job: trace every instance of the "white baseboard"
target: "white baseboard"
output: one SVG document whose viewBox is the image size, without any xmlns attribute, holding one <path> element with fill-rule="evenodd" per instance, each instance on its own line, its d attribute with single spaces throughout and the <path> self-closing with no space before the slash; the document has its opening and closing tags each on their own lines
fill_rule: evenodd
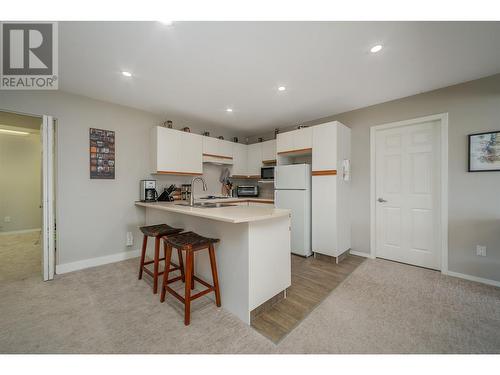
<svg viewBox="0 0 500 375">
<path fill-rule="evenodd" d="M 441 273 L 448 276 L 450 276 L 465 279 L 471 281 L 477 282 L 493 286 L 500 287 L 500 281 L 492 280 L 465 274 L 451 271 L 445 271 Z"/>
<path fill-rule="evenodd" d="M 41 228 L 32 228 L 34 229 L 29 229 L 12 231 L 0 232 L 0 235 L 7 235 L 20 234 L 36 232 L 41 231 Z"/>
<path fill-rule="evenodd" d="M 353 255 L 365 257 L 370 258 L 372 258 L 370 254 L 370 253 L 359 252 L 357 251 L 349 250 L 349 253 Z"/>
<path fill-rule="evenodd" d="M 117 262 L 140 256 L 140 249 L 130 251 L 117 253 L 110 255 L 78 261 L 75 262 L 56 265 L 56 274 L 62 274 L 74 271 L 88 268 Z"/>
</svg>

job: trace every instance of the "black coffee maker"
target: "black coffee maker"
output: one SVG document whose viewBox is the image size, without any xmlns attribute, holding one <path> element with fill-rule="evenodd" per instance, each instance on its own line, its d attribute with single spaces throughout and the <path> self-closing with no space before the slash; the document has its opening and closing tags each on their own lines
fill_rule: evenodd
<svg viewBox="0 0 500 375">
<path fill-rule="evenodd" d="M 140 200 L 143 202 L 153 202 L 157 200 L 158 196 L 158 194 L 156 190 L 156 180 L 141 180 L 140 183 Z"/>
</svg>

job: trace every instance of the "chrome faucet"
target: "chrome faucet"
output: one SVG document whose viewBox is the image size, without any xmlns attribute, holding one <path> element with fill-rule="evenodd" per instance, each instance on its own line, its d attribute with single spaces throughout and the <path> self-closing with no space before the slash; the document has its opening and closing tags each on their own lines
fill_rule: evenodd
<svg viewBox="0 0 500 375">
<path fill-rule="evenodd" d="M 202 182 L 203 186 L 203 191 L 205 191 L 207 190 L 207 186 L 205 180 L 201 177 L 194 177 L 191 182 L 191 187 L 190 202 L 189 204 L 192 208 L 194 205 L 194 184 L 197 180 Z"/>
</svg>

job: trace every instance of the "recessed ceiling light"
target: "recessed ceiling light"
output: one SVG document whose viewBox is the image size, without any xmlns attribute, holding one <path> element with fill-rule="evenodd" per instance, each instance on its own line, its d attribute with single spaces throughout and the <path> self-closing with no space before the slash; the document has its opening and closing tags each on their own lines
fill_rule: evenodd
<svg viewBox="0 0 500 375">
<path fill-rule="evenodd" d="M 380 51 L 383 47 L 383 46 L 379 44 L 374 46 L 369 50 L 373 53 L 376 53 Z"/>
<path fill-rule="evenodd" d="M 233 112 L 233 109 L 232 108 L 228 108 L 227 107 L 226 112 Z"/>
<path fill-rule="evenodd" d="M 286 87 L 284 86 L 280 86 L 279 88 L 278 86 L 278 91 L 285 91 L 286 89 Z"/>
<path fill-rule="evenodd" d="M 126 77 L 132 77 L 132 73 L 131 73 L 127 71 L 122 71 L 122 75 Z"/>
<path fill-rule="evenodd" d="M 8 134 L 13 135 L 29 135 L 30 133 L 22 131 L 17 131 L 5 129 L 0 129 L 0 133 Z"/>
<path fill-rule="evenodd" d="M 170 20 L 165 20 L 161 21 L 158 21 L 161 23 L 167 26 L 172 26 L 172 25 L 174 21 Z"/>
</svg>

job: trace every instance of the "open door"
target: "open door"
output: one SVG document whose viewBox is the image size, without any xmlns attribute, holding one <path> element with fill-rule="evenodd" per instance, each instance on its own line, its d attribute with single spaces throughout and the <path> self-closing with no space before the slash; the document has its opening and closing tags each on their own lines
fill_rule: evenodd
<svg viewBox="0 0 500 375">
<path fill-rule="evenodd" d="M 55 209 L 54 198 L 55 194 L 54 171 L 54 121 L 52 117 L 43 115 L 42 132 L 42 205 L 43 210 L 42 231 L 42 258 L 43 280 L 46 281 L 54 278 L 55 268 Z"/>
</svg>

